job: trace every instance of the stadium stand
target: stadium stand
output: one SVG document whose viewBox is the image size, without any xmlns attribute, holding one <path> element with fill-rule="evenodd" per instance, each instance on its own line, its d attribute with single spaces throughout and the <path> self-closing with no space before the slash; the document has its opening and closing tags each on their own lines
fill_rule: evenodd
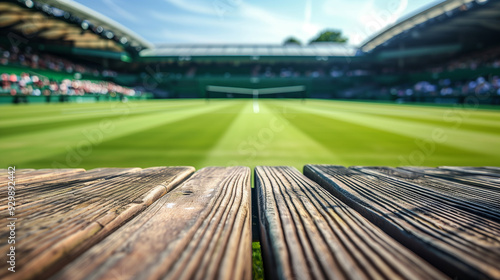
<svg viewBox="0 0 500 280">
<path fill-rule="evenodd" d="M 359 47 L 334 44 L 290 45 L 279 46 L 261 45 L 160 45 L 155 48 L 141 51 L 137 61 L 146 77 L 152 68 L 161 78 L 159 85 L 168 92 L 167 97 L 207 97 L 206 88 L 212 86 L 221 86 L 259 89 L 271 87 L 290 86 L 290 79 L 296 80 L 295 85 L 306 86 L 306 96 L 316 98 L 336 98 L 436 102 L 459 102 L 465 99 L 457 95 L 482 93 L 487 89 L 492 96 L 481 101 L 485 103 L 496 103 L 496 76 L 500 75 L 498 68 L 500 64 L 498 30 L 496 23 L 500 13 L 499 1 L 448 0 L 443 1 L 398 22 L 372 37 Z M 467 84 L 467 89 L 460 89 Z"/>
<path fill-rule="evenodd" d="M 10 49 L 0 46 L 0 54 L 1 52 L 0 64 L 4 66 L 10 65 L 15 66 L 26 67 L 34 70 L 39 69 L 44 69 L 59 72 L 89 74 L 98 77 L 110 77 L 118 75 L 115 71 L 107 70 L 101 70 L 97 69 L 98 65 L 91 67 L 84 65 L 75 63 L 67 59 L 47 54 L 34 53 L 30 47 L 28 47 L 23 51 L 16 47 L 12 46 Z"/>
<path fill-rule="evenodd" d="M 114 95 L 118 94 L 121 98 L 135 96 L 136 94 L 135 90 L 125 87 L 120 86 L 110 82 L 94 82 L 86 80 L 73 80 L 65 79 L 59 82 L 35 75 L 31 75 L 27 73 L 23 73 L 20 75 L 3 73 L 1 77 L 2 88 L 0 90 L 0 95 L 9 95 L 13 97 L 13 103 L 27 102 L 27 96 L 45 96 L 46 102 L 51 102 L 51 96 L 59 96 L 59 102 L 69 101 L 68 96 L 77 96 L 94 95 L 98 101 L 100 95 Z"/>
<path fill-rule="evenodd" d="M 479 94 L 488 95 L 481 103 L 498 104 L 498 77 L 500 73 L 500 43 L 496 22 L 500 14 L 500 2 L 496 0 L 448 0 L 440 2 L 402 20 L 374 35 L 359 47 L 332 43 L 315 43 L 301 46 L 292 44 L 280 45 L 153 45 L 119 24 L 74 2 L 49 0 L 37 1 L 25 0 L 15 1 L 11 0 L 0 4 L 0 33 L 6 36 L 0 43 L 2 54 L 0 63 L 4 66 L 21 68 L 0 68 L 1 73 L 20 75 L 33 72 L 48 76 L 59 83 L 64 79 L 88 80 L 99 84 L 103 81 L 140 92 L 152 92 L 156 98 L 219 98 L 252 97 L 252 94 L 239 94 L 235 92 L 212 92 L 208 90 L 223 87 L 255 90 L 259 91 L 291 87 L 304 87 L 303 92 L 278 92 L 267 97 L 351 99 L 366 99 L 405 102 L 463 102 L 469 96 Z M 23 43 L 23 38 L 29 38 L 29 44 Z"/>
<path fill-rule="evenodd" d="M 127 84 L 127 74 L 121 75 L 116 69 L 128 69 L 124 65 L 131 61 L 131 57 L 144 48 L 152 47 L 149 43 L 136 34 L 117 23 L 73 1 L 5 1 L 0 4 L 0 73 L 2 75 L 2 87 L 0 91 L 0 103 L 45 102 L 67 101 L 90 102 L 101 100 L 149 99 L 151 94 L 145 94 L 140 90 L 135 90 L 133 84 Z"/>
</svg>

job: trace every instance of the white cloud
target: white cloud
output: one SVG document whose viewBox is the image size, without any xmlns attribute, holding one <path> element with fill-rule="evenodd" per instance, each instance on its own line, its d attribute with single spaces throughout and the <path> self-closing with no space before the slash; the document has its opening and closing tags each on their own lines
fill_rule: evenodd
<svg viewBox="0 0 500 280">
<path fill-rule="evenodd" d="M 256 30 L 259 30 L 263 33 L 267 33 L 274 36 L 274 42 L 281 43 L 281 40 L 291 35 L 295 36 L 304 41 L 309 39 L 321 30 L 321 27 L 312 23 L 307 23 L 305 26 L 303 20 L 299 18 L 292 18 L 275 13 L 250 4 L 245 3 L 241 5 L 240 11 L 242 16 L 249 20 L 250 24 L 254 24 Z"/>
<path fill-rule="evenodd" d="M 393 23 L 408 11 L 417 9 L 436 0 L 421 0 L 417 1 L 397 0 L 311 0 L 269 2 L 242 0 L 162 0 L 171 8 L 159 9 L 152 5 L 144 5 L 137 0 L 138 10 L 125 10 L 118 0 L 102 0 L 100 5 L 94 4 L 100 9 L 104 6 L 108 16 L 119 19 L 125 18 L 133 23 L 130 27 L 138 26 L 137 32 L 142 34 L 154 41 L 162 42 L 163 35 L 168 42 L 188 43 L 280 43 L 288 36 L 296 37 L 305 43 L 325 28 L 338 28 L 349 37 L 350 44 L 358 44 Z M 94 1 L 75 0 L 83 5 Z M 155 24 L 153 29 L 150 24 Z M 146 22 L 144 16 L 148 17 Z M 280 7 L 274 9 L 270 7 Z"/>
<path fill-rule="evenodd" d="M 336 17 L 348 18 L 352 20 L 359 21 L 363 15 L 368 13 L 370 11 L 375 9 L 374 0 L 357 0 L 353 1 L 335 0 L 326 0 L 322 6 L 322 11 L 325 15 L 329 16 Z"/>
<path fill-rule="evenodd" d="M 162 22 L 174 24 L 177 26 L 184 26 L 203 27 L 205 30 L 207 26 L 214 27 L 223 27 L 228 24 L 220 20 L 215 19 L 202 16 L 188 15 L 175 14 L 171 13 L 167 13 L 155 11 L 150 11 L 150 15 L 157 20 Z"/>
<path fill-rule="evenodd" d="M 227 6 L 221 6 L 223 10 L 218 14 L 194 3 L 188 5 L 178 0 L 165 0 L 188 13 L 177 14 L 165 13 L 156 11 L 151 13 L 156 19 L 175 24 L 177 32 L 165 27 L 163 34 L 171 40 L 168 41 L 175 41 L 187 43 L 273 43 L 280 44 L 284 38 L 294 35 L 305 42 L 321 30 L 320 26 L 312 23 L 308 20 L 306 15 L 306 20 L 299 18 L 293 18 L 238 0 L 219 0 Z M 187 34 L 186 28 L 191 30 L 194 26 L 203 32 L 197 31 L 196 33 L 202 35 Z"/>
<path fill-rule="evenodd" d="M 306 0 L 305 4 L 304 13 L 304 22 L 305 24 L 309 24 L 311 20 L 312 10 L 312 0 Z"/>
<path fill-rule="evenodd" d="M 319 27 L 311 23 L 312 11 L 312 0 L 306 0 L 305 4 L 304 13 L 304 20 L 302 28 L 306 33 L 307 34 L 317 33 L 319 28 Z"/>
<path fill-rule="evenodd" d="M 136 23 L 140 22 L 140 19 L 136 16 L 124 9 L 119 5 L 117 4 L 112 0 L 103 0 L 104 4 L 108 5 L 113 11 L 122 17 L 127 19 Z"/>
<path fill-rule="evenodd" d="M 338 0 L 326 0 L 323 5 L 323 11 L 326 15 L 342 19 L 346 21 L 343 31 L 350 39 L 350 44 L 359 44 L 388 26 L 395 23 L 406 11 L 408 4 L 408 0 L 396 0 L 386 1 L 366 0 L 352 0 L 349 2 Z"/>
<path fill-rule="evenodd" d="M 173 5 L 180 9 L 193 13 L 207 15 L 214 15 L 216 12 L 213 6 L 207 3 L 210 3 L 207 1 L 197 1 L 193 0 L 189 1 L 181 0 L 163 0 L 168 3 Z"/>
<path fill-rule="evenodd" d="M 208 44 L 215 43 L 213 36 L 206 34 L 196 34 L 188 33 L 173 31 L 170 29 L 163 29 L 156 32 L 157 36 L 161 38 L 162 42 L 167 41 L 179 43 L 204 43 Z"/>
</svg>

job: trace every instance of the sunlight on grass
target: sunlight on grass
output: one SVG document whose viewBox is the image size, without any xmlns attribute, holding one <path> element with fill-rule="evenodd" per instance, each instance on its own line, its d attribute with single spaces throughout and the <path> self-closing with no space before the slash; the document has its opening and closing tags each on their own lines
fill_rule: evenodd
<svg viewBox="0 0 500 280">
<path fill-rule="evenodd" d="M 304 164 L 368 165 L 400 166 L 405 165 L 427 166 L 454 165 L 465 166 L 500 165 L 500 110 L 468 109 L 446 106 L 442 107 L 319 100 L 259 100 L 259 114 L 254 113 L 252 100 L 230 100 L 177 100 L 118 103 L 70 104 L 3 106 L 0 115 L 0 138 L 1 166 L 15 165 L 19 168 L 78 168 L 176 166 L 182 165 L 193 166 L 197 169 L 208 166 L 226 166 L 289 165 L 301 170 Z M 438 141 L 434 139 L 437 132 L 442 136 Z"/>
<path fill-rule="evenodd" d="M 262 258 L 260 246 L 261 245 L 257 242 L 253 242 L 252 245 L 252 250 L 253 268 L 252 275 L 254 280 L 259 280 L 264 279 L 264 274 Z"/>
</svg>

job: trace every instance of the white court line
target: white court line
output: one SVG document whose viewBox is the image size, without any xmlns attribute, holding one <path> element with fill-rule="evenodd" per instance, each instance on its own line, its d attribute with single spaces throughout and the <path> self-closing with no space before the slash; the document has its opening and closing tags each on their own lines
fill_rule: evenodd
<svg viewBox="0 0 500 280">
<path fill-rule="evenodd" d="M 258 102 L 258 90 L 253 90 L 253 112 L 255 113 L 259 113 L 260 110 Z"/>
<path fill-rule="evenodd" d="M 253 112 L 255 113 L 259 113 L 260 110 L 258 101 L 256 100 L 254 100 L 253 107 Z"/>
</svg>

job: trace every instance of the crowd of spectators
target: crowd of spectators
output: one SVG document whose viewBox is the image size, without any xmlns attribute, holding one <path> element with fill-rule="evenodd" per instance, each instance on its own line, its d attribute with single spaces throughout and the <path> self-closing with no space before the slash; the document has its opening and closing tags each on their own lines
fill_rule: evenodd
<svg viewBox="0 0 500 280">
<path fill-rule="evenodd" d="M 182 66 L 171 66 L 161 70 L 173 78 L 193 78 L 199 76 L 221 76 L 227 78 L 238 76 L 249 76 L 255 78 L 327 78 L 331 77 L 336 78 L 343 77 L 362 76 L 370 74 L 367 70 L 353 69 L 339 69 L 335 67 L 328 66 L 308 65 L 303 65 L 291 63 L 281 63 L 283 64 L 267 65 L 258 64 L 240 65 L 237 66 L 224 64 L 218 65 L 192 65 L 188 67 Z"/>
<path fill-rule="evenodd" d="M 331 68 L 327 66 L 323 67 L 296 67 L 287 65 L 283 65 L 274 68 L 269 66 L 263 67 L 260 65 L 256 65 L 252 71 L 251 75 L 255 77 L 265 77 L 270 78 L 270 77 L 293 78 L 301 77 L 312 78 L 326 78 L 330 77 L 337 78 L 347 76 L 349 77 L 354 76 L 361 76 L 368 75 L 369 71 L 357 69 L 351 70 L 344 70 L 335 68 Z"/>
<path fill-rule="evenodd" d="M 401 84 L 389 87 L 382 87 L 375 85 L 372 93 L 384 95 L 389 95 L 396 99 L 399 98 L 413 100 L 421 100 L 425 97 L 447 99 L 445 98 L 462 100 L 467 96 L 475 95 L 489 97 L 497 104 L 500 100 L 500 78 L 498 75 L 498 70 L 490 70 L 487 68 L 500 68 L 500 46 L 496 46 L 456 57 L 444 63 L 423 69 L 414 69 L 412 73 L 429 73 L 438 78 L 442 73 L 460 70 L 471 70 L 471 78 L 467 79 L 456 79 L 440 78 L 424 80 L 413 84 L 409 83 Z M 386 68 L 381 72 L 386 73 L 396 73 L 398 70 Z M 477 75 L 473 75 L 477 69 Z"/>
<path fill-rule="evenodd" d="M 0 46 L 0 64 L 5 66 L 8 65 L 18 65 L 34 69 L 45 69 L 59 72 L 88 74 L 97 77 L 101 76 L 104 77 L 113 77 L 117 75 L 116 72 L 109 70 L 104 70 L 100 71 L 94 68 L 87 66 L 75 63 L 69 60 L 48 54 L 39 54 L 33 51 L 31 47 L 27 47 L 22 50 L 14 46 L 9 48 Z"/>
<path fill-rule="evenodd" d="M 442 65 L 431 67 L 428 71 L 435 73 L 439 73 L 447 71 L 453 71 L 459 69 L 467 69 L 474 70 L 480 67 L 487 67 L 500 68 L 500 47 L 495 47 L 461 56 L 451 60 L 447 63 Z"/>
<path fill-rule="evenodd" d="M 449 79 L 442 79 L 435 82 L 421 81 L 413 85 L 403 85 L 392 87 L 389 90 L 391 95 L 399 97 L 425 96 L 434 97 L 454 97 L 474 95 L 481 96 L 500 96 L 500 78 L 497 76 L 493 76 L 488 79 L 483 77 L 479 77 L 475 79 L 466 80 L 453 82 Z"/>
<path fill-rule="evenodd" d="M 10 47 L 0 46 L 0 65 L 7 66 L 12 65 L 21 66 L 35 70 L 40 69 L 49 70 L 74 74 L 75 79 L 65 79 L 61 81 L 56 81 L 40 75 L 25 73 L 18 75 L 4 72 L 1 76 L 1 83 L 0 94 L 7 95 L 22 95 L 26 96 L 31 95 L 35 96 L 64 95 L 80 95 L 91 94 L 100 95 L 113 93 L 127 95 L 131 96 L 135 94 L 135 90 L 130 88 L 124 87 L 111 82 L 103 81 L 99 81 L 79 80 L 82 74 L 92 75 L 97 78 L 108 77 L 113 77 L 117 75 L 115 71 L 105 70 L 100 71 L 89 66 L 78 64 L 66 59 L 48 54 L 39 54 L 34 52 L 29 46 L 22 50 L 14 46 Z"/>
<path fill-rule="evenodd" d="M 133 89 L 117 85 L 111 82 L 103 81 L 75 80 L 65 79 L 59 82 L 35 75 L 31 75 L 27 73 L 23 73 L 20 75 L 3 73 L 1 76 L 1 88 L 0 93 L 13 96 L 18 95 L 29 95 L 38 96 L 42 95 L 46 96 L 53 95 L 81 95 L 90 94 L 99 95 L 112 94 L 110 93 L 132 96 L 136 94 L 135 90 Z"/>
</svg>

